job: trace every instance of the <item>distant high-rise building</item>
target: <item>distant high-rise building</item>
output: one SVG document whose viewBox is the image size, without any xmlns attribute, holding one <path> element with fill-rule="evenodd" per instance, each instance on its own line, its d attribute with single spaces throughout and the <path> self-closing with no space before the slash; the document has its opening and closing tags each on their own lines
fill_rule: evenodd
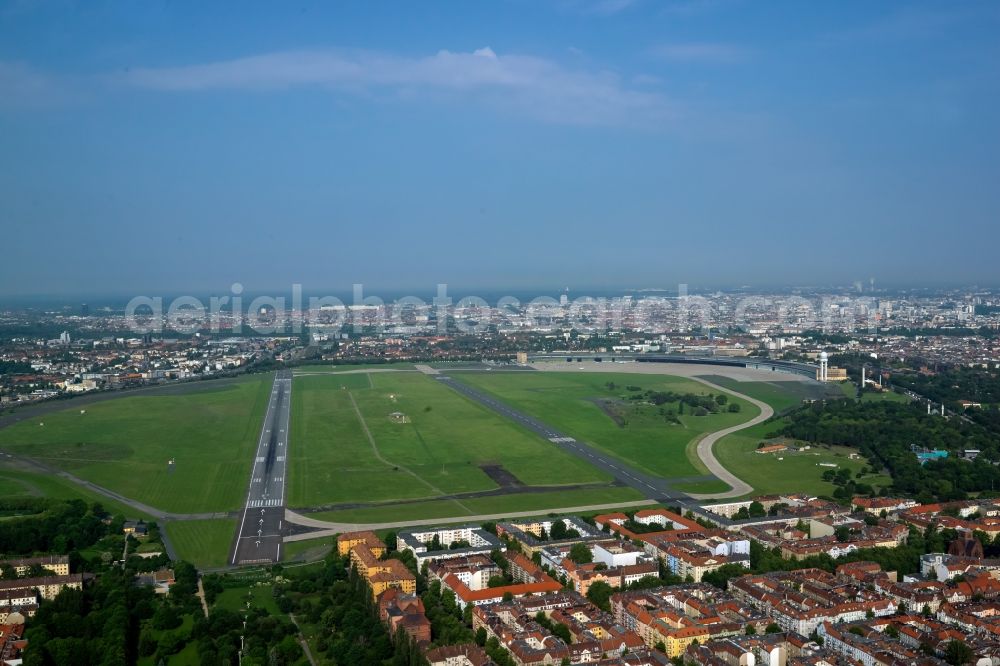
<svg viewBox="0 0 1000 666">
<path fill-rule="evenodd" d="M 69 345 L 71 341 L 71 337 L 68 331 L 63 331 L 60 335 L 59 340 L 61 344 L 65 345 Z"/>
<path fill-rule="evenodd" d="M 80 309 L 81 316 L 86 317 L 90 315 L 90 308 L 88 304 L 86 303 L 82 303 Z"/>
</svg>

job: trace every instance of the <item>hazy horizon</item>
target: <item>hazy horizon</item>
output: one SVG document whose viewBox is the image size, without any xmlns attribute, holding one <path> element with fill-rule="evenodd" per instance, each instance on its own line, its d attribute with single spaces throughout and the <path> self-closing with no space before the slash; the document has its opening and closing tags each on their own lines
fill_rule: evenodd
<svg viewBox="0 0 1000 666">
<path fill-rule="evenodd" d="M 997 284 L 994 251 L 1000 244 L 998 147 L 1000 6 L 990 2 L 812 3 L 729 0 L 510 0 L 481 6 L 457 2 L 270 5 L 251 1 L 238 11 L 164 3 L 44 1 L 7 3 L 0 11 L 0 207 L 4 256 L 0 266 L 0 297 L 86 296 L 115 293 L 226 293 L 234 281 L 257 293 L 302 283 L 307 290 L 348 292 L 355 282 L 375 290 L 428 293 L 440 282 L 462 291 L 627 289 L 849 284 L 874 277 L 880 286 Z"/>
</svg>

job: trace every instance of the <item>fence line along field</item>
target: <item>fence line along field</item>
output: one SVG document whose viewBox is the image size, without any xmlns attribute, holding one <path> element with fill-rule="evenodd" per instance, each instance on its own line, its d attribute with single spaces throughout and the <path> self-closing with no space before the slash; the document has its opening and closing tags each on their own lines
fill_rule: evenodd
<svg viewBox="0 0 1000 666">
<path fill-rule="evenodd" d="M 757 415 L 760 410 L 744 400 L 727 395 L 708 410 L 694 399 L 706 400 L 710 393 L 722 394 L 690 379 L 669 375 L 573 372 L 454 372 L 454 378 L 491 393 L 511 406 L 523 411 L 580 440 L 594 445 L 642 469 L 665 478 L 680 478 L 706 474 L 691 445 L 704 434 L 742 423 Z"/>
<path fill-rule="evenodd" d="M 33 458 L 158 509 L 179 513 L 192 513 L 235 510 L 241 506 L 272 378 L 271 374 L 187 385 L 186 390 L 163 395 L 135 395 L 67 409 L 22 421 L 0 431 L 0 449 Z"/>
<path fill-rule="evenodd" d="M 578 484 L 608 485 L 612 479 L 592 466 L 564 452 L 538 436 L 471 401 L 431 377 L 413 372 L 297 376 L 292 390 L 291 461 L 288 504 L 293 507 L 312 507 L 336 504 L 439 498 L 444 495 L 489 491 L 504 487 L 544 486 L 556 488 Z M 472 513 L 463 509 L 463 499 L 451 501 L 451 515 Z M 586 500 L 586 490 L 581 488 L 579 499 Z"/>
</svg>

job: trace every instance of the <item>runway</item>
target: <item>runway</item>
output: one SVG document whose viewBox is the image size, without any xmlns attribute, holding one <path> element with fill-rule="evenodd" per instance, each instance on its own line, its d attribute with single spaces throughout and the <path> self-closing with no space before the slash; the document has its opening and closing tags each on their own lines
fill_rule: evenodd
<svg viewBox="0 0 1000 666">
<path fill-rule="evenodd" d="M 290 369 L 276 372 L 254 460 L 247 498 L 230 559 L 232 565 L 275 563 L 280 561 L 283 529 L 287 449 L 289 433 L 292 375 Z"/>
</svg>

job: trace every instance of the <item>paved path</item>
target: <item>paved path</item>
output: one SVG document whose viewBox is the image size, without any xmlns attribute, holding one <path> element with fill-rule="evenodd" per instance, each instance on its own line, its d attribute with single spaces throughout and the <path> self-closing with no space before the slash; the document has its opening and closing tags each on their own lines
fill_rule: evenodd
<svg viewBox="0 0 1000 666">
<path fill-rule="evenodd" d="M 289 617 L 298 632 L 298 639 L 301 646 L 307 659 L 312 666 L 316 666 L 316 662 L 312 654 L 308 643 L 302 633 L 294 614 L 289 613 Z"/>
<path fill-rule="evenodd" d="M 209 614 L 209 611 L 206 599 L 203 585 L 202 581 L 202 577 L 199 575 L 197 583 L 197 591 L 196 595 L 199 599 L 203 612 L 204 616 L 207 618 Z"/>
<path fill-rule="evenodd" d="M 766 421 L 773 416 L 774 410 L 769 404 L 695 376 L 690 378 L 716 390 L 721 391 L 745 400 L 756 406 L 761 411 L 758 415 L 746 422 L 705 435 L 697 444 L 697 455 L 713 475 L 731 486 L 731 490 L 719 493 L 699 494 L 689 494 L 692 498 L 702 500 L 738 497 L 751 493 L 753 488 L 726 469 L 714 455 L 713 447 L 716 442 L 726 436 Z"/>
<path fill-rule="evenodd" d="M 646 499 L 627 502 L 556 508 L 516 512 L 508 512 L 441 518 L 419 519 L 378 523 L 339 523 L 321 520 L 302 515 L 286 509 L 285 518 L 287 522 L 309 527 L 321 528 L 320 530 L 286 536 L 285 542 L 299 541 L 331 536 L 348 531 L 390 529 L 388 528 L 433 525 L 460 522 L 477 523 L 508 518 L 529 517 L 553 513 L 575 513 L 644 506 L 655 503 L 653 500 Z"/>
</svg>

